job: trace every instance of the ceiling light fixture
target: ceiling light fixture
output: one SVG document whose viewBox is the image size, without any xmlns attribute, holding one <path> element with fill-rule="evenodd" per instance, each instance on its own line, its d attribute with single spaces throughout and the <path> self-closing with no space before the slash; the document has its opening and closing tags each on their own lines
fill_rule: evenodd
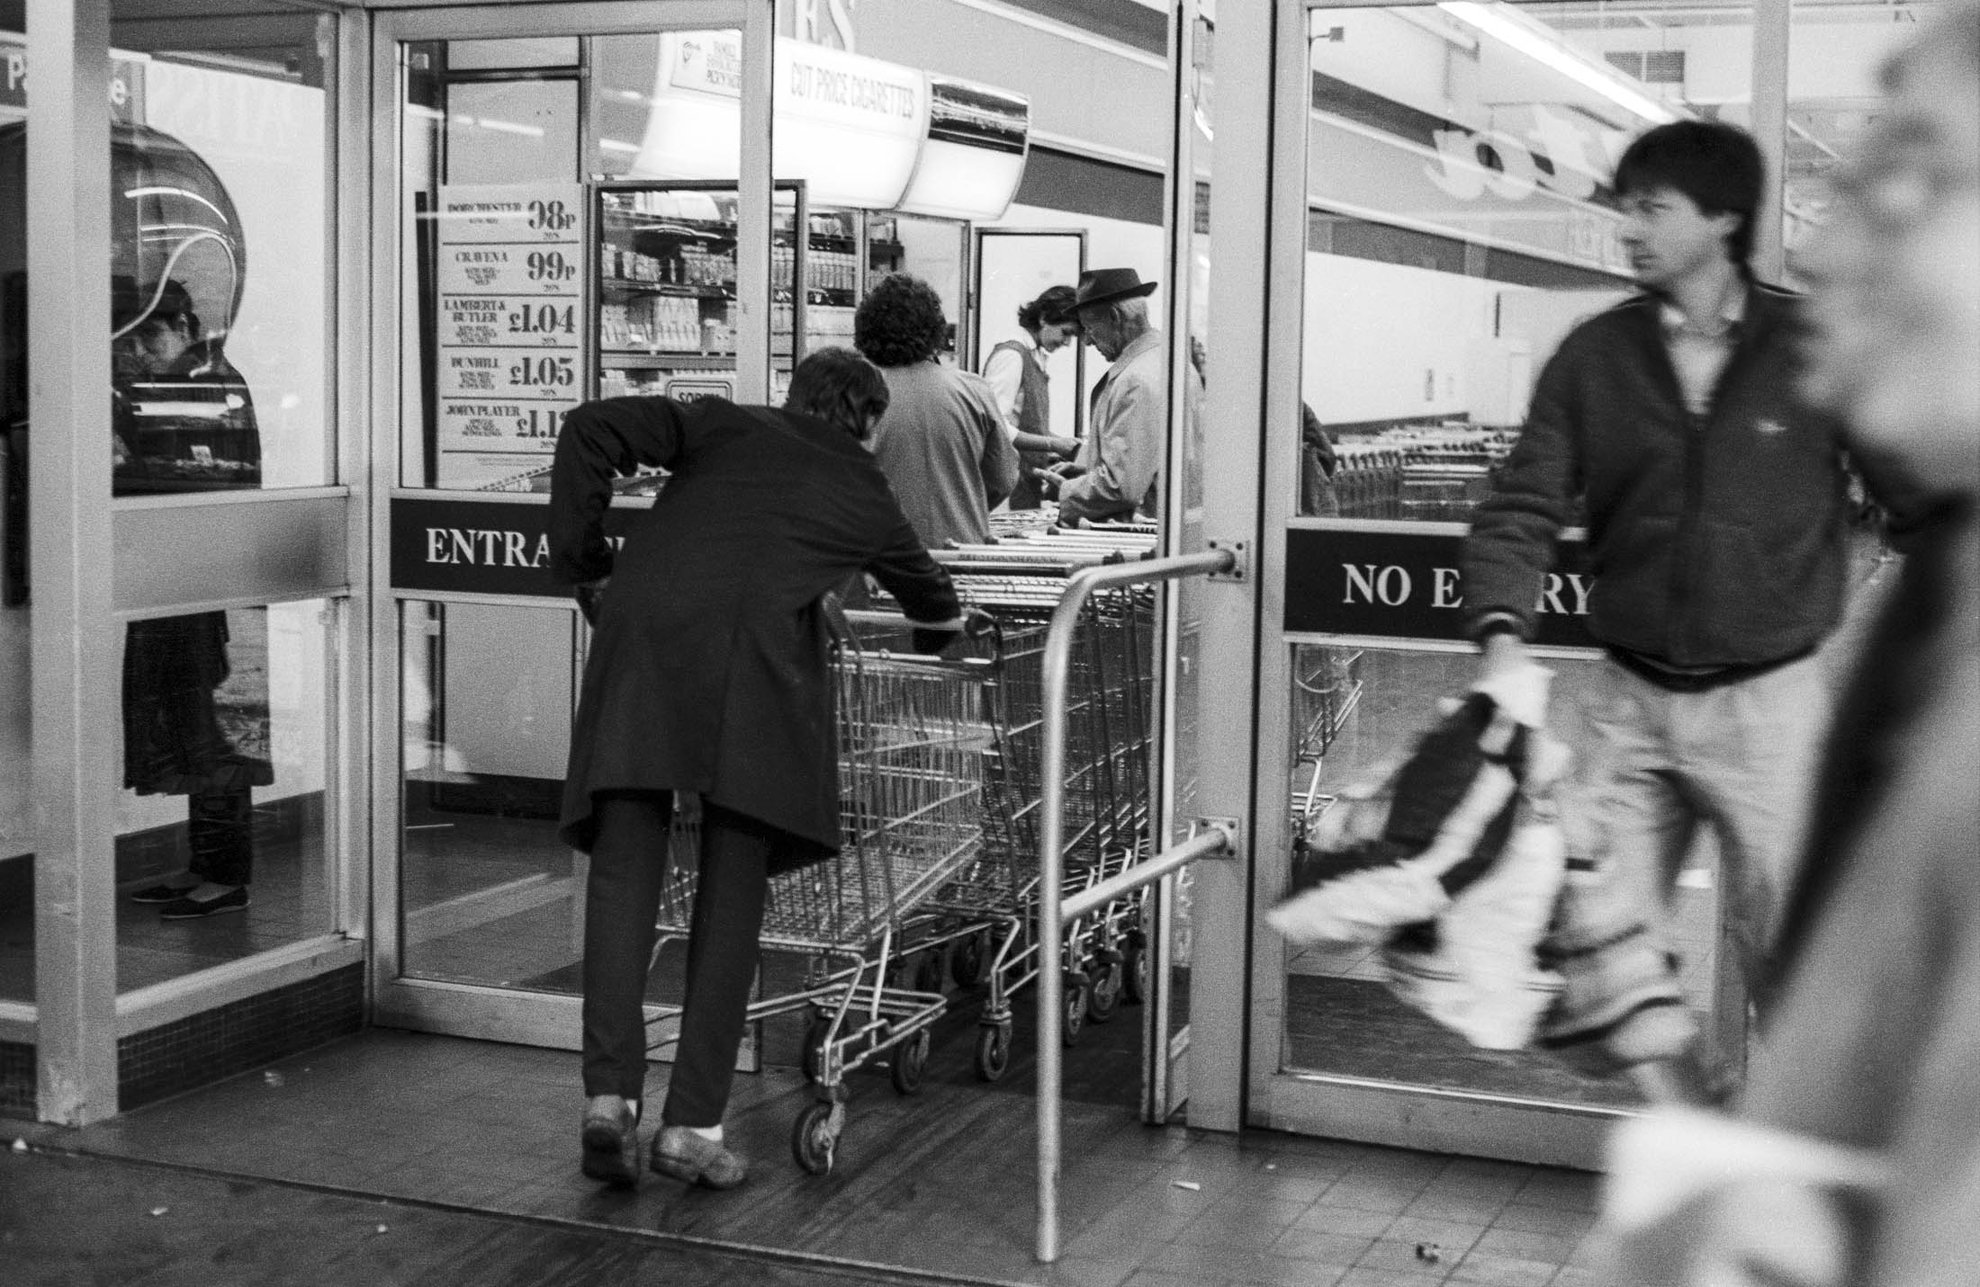
<svg viewBox="0 0 1980 1287">
<path fill-rule="evenodd" d="M 1616 73 L 1595 63 L 1563 43 L 1548 30 L 1520 16 L 1501 3 L 1479 3 L 1474 0 L 1446 0 L 1437 7 L 1453 17 L 1562 74 L 1635 115 L 1658 125 L 1679 119 L 1679 114 L 1660 102 L 1624 84 Z"/>
</svg>

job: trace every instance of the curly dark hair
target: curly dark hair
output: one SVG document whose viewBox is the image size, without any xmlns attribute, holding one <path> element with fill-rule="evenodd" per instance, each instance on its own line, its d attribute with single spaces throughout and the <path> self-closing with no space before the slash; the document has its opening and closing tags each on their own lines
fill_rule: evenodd
<svg viewBox="0 0 1980 1287">
<path fill-rule="evenodd" d="M 843 347 L 825 347 L 810 354 L 795 368 L 784 405 L 785 410 L 812 416 L 847 430 L 855 438 L 863 440 L 869 436 L 869 421 L 884 412 L 890 400 L 890 391 L 876 367 L 854 350 Z"/>
<path fill-rule="evenodd" d="M 1069 320 L 1076 295 L 1075 287 L 1060 284 L 1048 287 L 1035 298 L 1019 308 L 1017 316 L 1020 326 L 1026 331 L 1034 334 L 1045 324 L 1056 323 L 1063 324 Z"/>
<path fill-rule="evenodd" d="M 878 280 L 855 311 L 854 342 L 860 353 L 880 367 L 899 367 L 934 358 L 941 350 L 947 338 L 947 325 L 940 297 L 926 281 L 906 273 L 893 273 Z"/>
</svg>

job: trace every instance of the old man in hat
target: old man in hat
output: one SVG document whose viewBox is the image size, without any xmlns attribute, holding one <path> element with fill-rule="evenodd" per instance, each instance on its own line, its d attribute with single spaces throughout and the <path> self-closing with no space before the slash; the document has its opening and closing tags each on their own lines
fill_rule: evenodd
<svg viewBox="0 0 1980 1287">
<path fill-rule="evenodd" d="M 1142 282 L 1133 268 L 1089 270 L 1082 275 L 1070 310 L 1085 338 L 1111 364 L 1092 392 L 1090 429 L 1078 457 L 1043 476 L 1047 486 L 1056 486 L 1060 521 L 1126 519 L 1157 514 L 1158 478 L 1164 451 L 1167 417 L 1167 375 L 1164 336 L 1150 322 L 1147 300 L 1157 283 Z"/>
</svg>

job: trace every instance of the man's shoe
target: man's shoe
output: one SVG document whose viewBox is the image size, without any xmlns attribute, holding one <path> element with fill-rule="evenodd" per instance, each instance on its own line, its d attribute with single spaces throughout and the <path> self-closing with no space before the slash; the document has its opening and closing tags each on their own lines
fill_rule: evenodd
<svg viewBox="0 0 1980 1287">
<path fill-rule="evenodd" d="M 246 910 L 249 905 L 249 894 L 247 886 L 239 886 L 225 893 L 203 899 L 182 895 L 165 904 L 160 913 L 163 920 L 193 919 Z"/>
<path fill-rule="evenodd" d="M 585 1176 L 619 1187 L 636 1187 L 639 1172 L 637 1118 L 623 1099 L 587 1106 L 581 1126 L 581 1169 Z"/>
<path fill-rule="evenodd" d="M 184 897 L 198 885 L 176 886 L 162 883 L 138 890 L 128 896 L 130 902 L 137 904 L 168 904 Z"/>
<path fill-rule="evenodd" d="M 663 1126 L 653 1139 L 650 1160 L 654 1172 L 689 1183 L 720 1190 L 731 1189 L 743 1183 L 747 1175 L 747 1162 L 718 1142 L 711 1141 L 682 1126 Z"/>
</svg>

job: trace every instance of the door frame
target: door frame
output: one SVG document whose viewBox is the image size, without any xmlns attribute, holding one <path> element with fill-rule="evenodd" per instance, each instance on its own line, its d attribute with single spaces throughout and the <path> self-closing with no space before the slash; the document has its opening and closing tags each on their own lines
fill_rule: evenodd
<svg viewBox="0 0 1980 1287">
<path fill-rule="evenodd" d="M 1223 230 L 1212 300 L 1219 358 L 1211 388 L 1214 421 L 1233 416 L 1252 425 L 1251 452 L 1257 457 L 1244 494 L 1227 498 L 1249 511 L 1256 552 L 1255 607 L 1247 649 L 1210 656 L 1207 668 L 1251 714 L 1250 810 L 1245 1064 L 1243 1120 L 1248 1125 L 1394 1146 L 1581 1167 L 1597 1166 L 1603 1139 L 1621 1111 L 1282 1068 L 1287 988 L 1283 941 L 1260 928 L 1264 912 L 1281 898 L 1288 875 L 1291 829 L 1283 767 L 1271 748 L 1290 745 L 1291 638 L 1284 629 L 1288 528 L 1300 524 L 1295 509 L 1308 201 L 1308 134 L 1312 113 L 1307 35 L 1310 9 L 1342 6 L 1322 0 L 1277 0 L 1272 6 L 1231 6 L 1221 16 L 1217 52 L 1222 74 L 1218 142 L 1223 179 L 1213 191 L 1213 225 Z M 1214 492 L 1225 466 L 1205 478 Z"/>
<path fill-rule="evenodd" d="M 402 112 L 399 49 L 411 41 L 655 33 L 672 30 L 740 30 L 743 61 L 740 107 L 738 295 L 761 306 L 741 309 L 736 390 L 740 402 L 763 402 L 769 395 L 771 360 L 771 61 L 775 0 L 672 0 L 664 7 L 638 0 L 588 0 L 584 3 L 522 3 L 475 7 L 394 8 L 373 13 L 369 44 L 371 159 L 366 238 L 371 255 L 369 336 L 371 404 L 381 412 L 371 418 L 368 465 L 373 504 L 369 527 L 370 729 L 372 1012 L 377 1023 L 439 1033 L 571 1049 L 579 1045 L 581 997 L 403 976 L 401 877 L 403 756 L 401 603 L 450 599 L 555 609 L 538 598 L 459 596 L 393 588 L 391 573 L 391 511 L 393 499 L 489 495 L 401 486 L 401 374 L 402 262 L 400 197 Z"/>
</svg>

